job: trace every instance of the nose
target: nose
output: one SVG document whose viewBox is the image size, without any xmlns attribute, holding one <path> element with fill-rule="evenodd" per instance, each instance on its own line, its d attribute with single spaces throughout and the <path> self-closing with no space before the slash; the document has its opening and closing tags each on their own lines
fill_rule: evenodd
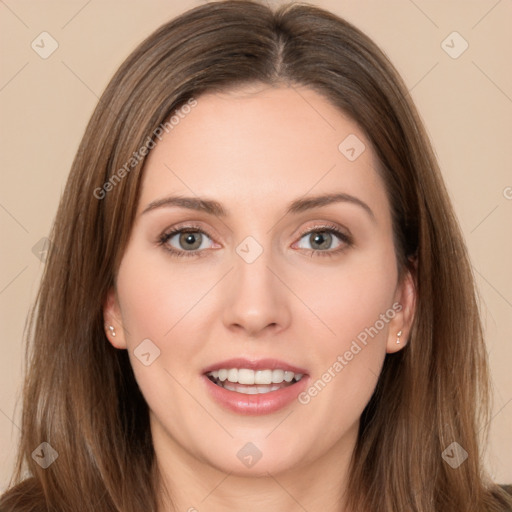
<svg viewBox="0 0 512 512">
<path fill-rule="evenodd" d="M 238 335 L 243 334 L 248 337 L 261 337 L 271 332 L 275 334 L 287 328 L 291 320 L 290 301 L 290 292 L 283 283 L 287 280 L 280 273 L 273 262 L 269 250 L 265 250 L 255 261 L 249 263 L 237 254 L 234 255 L 234 268 L 226 285 L 223 319 L 226 328 Z"/>
</svg>

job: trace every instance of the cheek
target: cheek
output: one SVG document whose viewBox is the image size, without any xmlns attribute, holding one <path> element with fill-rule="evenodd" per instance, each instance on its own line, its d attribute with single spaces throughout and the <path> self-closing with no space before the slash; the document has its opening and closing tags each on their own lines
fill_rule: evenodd
<svg viewBox="0 0 512 512">
<path fill-rule="evenodd" d="M 368 255 L 354 254 L 335 267 L 315 269 L 314 274 L 299 269 L 295 278 L 297 292 L 324 325 L 324 335 L 321 343 L 315 344 L 315 350 L 321 350 L 325 354 L 347 349 L 351 342 L 361 334 L 360 338 L 364 338 L 364 333 L 377 323 L 378 334 L 372 337 L 383 339 L 387 333 L 387 322 L 380 319 L 386 314 L 392 306 L 396 289 L 397 275 L 394 253 L 392 249 L 384 247 L 381 251 L 376 251 Z"/>
<path fill-rule="evenodd" d="M 392 279 L 382 279 L 382 273 L 367 270 L 365 274 L 340 276 L 336 279 L 331 279 L 331 292 L 310 296 L 310 300 L 316 300 L 316 309 L 335 334 L 329 333 L 321 340 L 317 341 L 309 350 L 314 370 L 311 375 L 309 385 L 297 399 L 302 413 L 308 417 L 308 428 L 312 433 L 322 431 L 322 438 L 317 440 L 317 449 L 321 451 L 328 450 L 334 440 L 339 439 L 354 428 L 373 393 L 386 355 L 386 345 L 388 329 L 388 321 L 394 317 Z M 308 328 L 305 322 L 303 329 Z"/>
<path fill-rule="evenodd" d="M 118 274 L 117 286 L 127 347 L 135 377 L 151 409 L 163 411 L 170 417 L 177 416 L 180 409 L 186 406 L 190 398 L 181 386 L 189 387 L 197 376 L 196 359 L 208 342 L 208 337 L 203 334 L 210 332 L 211 321 L 219 315 L 211 315 L 211 309 L 215 301 L 215 289 L 211 290 L 222 275 L 207 265 L 185 264 L 178 265 L 170 260 L 162 250 L 140 248 L 135 244 L 125 252 Z M 137 356 L 143 341 L 149 339 L 154 345 L 144 345 L 159 356 L 146 367 Z M 168 398 L 168 393 L 173 396 L 172 404 Z"/>
<path fill-rule="evenodd" d="M 311 377 L 311 384 L 300 403 L 311 408 L 311 412 L 318 418 L 329 414 L 333 419 L 329 428 L 339 431 L 348 428 L 350 422 L 359 416 L 373 393 L 386 353 L 386 346 L 389 324 L 396 312 L 393 307 L 397 276 L 394 252 L 391 248 L 384 247 L 382 251 L 374 251 L 371 258 L 357 257 L 349 258 L 334 271 L 330 269 L 315 273 L 314 288 L 309 278 L 301 277 L 304 300 L 325 326 L 322 337 L 316 336 L 317 340 L 309 352 L 315 372 Z M 302 326 L 303 332 L 313 331 L 305 320 Z"/>
<path fill-rule="evenodd" d="M 201 299 L 211 286 L 207 272 L 199 273 L 191 269 L 176 273 L 176 265 L 172 265 L 162 256 L 155 258 L 153 254 L 133 246 L 127 250 L 118 273 L 117 286 L 127 347 L 135 378 L 148 405 L 162 423 L 173 426 L 173 430 L 186 436 L 191 427 L 186 422 L 187 416 L 182 413 L 194 406 L 187 391 L 195 376 L 190 364 L 199 350 L 199 344 L 204 343 L 203 336 L 198 337 L 201 307 Z M 149 362 L 146 366 L 139 349 L 142 342 L 146 343 L 144 353 L 150 353 Z M 147 344 L 148 338 L 155 345 Z"/>
<path fill-rule="evenodd" d="M 118 275 L 118 289 L 123 317 L 123 324 L 127 333 L 128 346 L 133 346 L 145 338 L 152 339 L 161 346 L 171 338 L 176 327 L 182 328 L 186 324 L 188 315 L 199 303 L 214 281 L 211 270 L 193 265 L 188 266 L 184 265 L 179 269 L 166 260 L 165 256 L 134 250 L 125 253 Z"/>
</svg>

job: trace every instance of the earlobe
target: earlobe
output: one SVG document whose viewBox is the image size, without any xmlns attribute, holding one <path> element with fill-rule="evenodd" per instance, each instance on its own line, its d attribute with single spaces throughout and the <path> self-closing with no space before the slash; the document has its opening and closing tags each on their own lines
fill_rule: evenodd
<svg viewBox="0 0 512 512">
<path fill-rule="evenodd" d="M 409 340 L 410 335 L 415 314 L 416 300 L 416 287 L 414 277 L 409 269 L 401 281 L 395 296 L 396 302 L 400 307 L 393 320 L 389 323 L 389 327 L 387 343 L 387 353 L 393 353 L 397 352 L 406 346 Z"/>
<path fill-rule="evenodd" d="M 115 289 L 111 288 L 108 292 L 104 302 L 103 309 L 104 327 L 106 336 L 109 342 L 117 349 L 126 349 L 126 343 L 121 318 L 120 310 L 116 294 Z"/>
</svg>

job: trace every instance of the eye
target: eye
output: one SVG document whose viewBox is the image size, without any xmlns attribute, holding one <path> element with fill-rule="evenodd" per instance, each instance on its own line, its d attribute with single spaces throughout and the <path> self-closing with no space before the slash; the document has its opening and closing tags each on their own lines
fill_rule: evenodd
<svg viewBox="0 0 512 512">
<path fill-rule="evenodd" d="M 162 234 L 159 240 L 159 244 L 174 255 L 179 256 L 196 256 L 205 251 L 202 250 L 210 248 L 213 242 L 208 234 L 203 230 L 193 226 L 186 226 L 188 227 L 175 228 Z"/>
<path fill-rule="evenodd" d="M 312 251 L 312 255 L 331 256 L 340 252 L 352 245 L 352 240 L 349 235 L 339 230 L 336 226 L 331 225 L 327 226 L 316 227 L 304 233 L 303 233 L 298 243 L 298 248 Z"/>
<path fill-rule="evenodd" d="M 189 225 L 188 226 L 176 227 L 163 233 L 158 240 L 158 245 L 163 246 L 165 250 L 169 252 L 174 256 L 203 256 L 208 252 L 203 249 L 211 249 L 214 243 L 211 237 L 202 229 L 197 226 Z M 353 244 L 351 236 L 343 232 L 334 225 L 316 227 L 302 234 L 297 245 L 299 249 L 305 249 L 311 252 L 311 256 L 315 255 L 326 256 L 332 256 L 337 254 Z"/>
</svg>

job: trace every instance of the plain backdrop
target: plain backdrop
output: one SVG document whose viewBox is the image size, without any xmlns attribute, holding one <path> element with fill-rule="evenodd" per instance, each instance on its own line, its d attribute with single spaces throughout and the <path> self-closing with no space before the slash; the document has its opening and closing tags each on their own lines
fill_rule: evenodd
<svg viewBox="0 0 512 512">
<path fill-rule="evenodd" d="M 403 0 L 313 0 L 309 2 L 337 13 L 364 31 L 386 52 L 402 75 L 421 114 L 431 137 L 468 246 L 480 294 L 493 380 L 494 410 L 486 459 L 491 474 L 498 483 L 512 483 L 512 186 L 511 151 L 512 139 L 512 0 L 461 0 L 457 1 Z M 38 1 L 0 0 L 0 74 L 1 152 L 0 224 L 1 234 L 0 297 L 1 330 L 0 397 L 0 491 L 6 486 L 12 470 L 19 432 L 20 394 L 24 361 L 23 332 L 29 308 L 35 296 L 43 265 L 40 256 L 47 236 L 76 150 L 97 100 L 115 70 L 138 43 L 163 23 L 187 9 L 202 4 L 201 0 L 150 1 Z"/>
</svg>

